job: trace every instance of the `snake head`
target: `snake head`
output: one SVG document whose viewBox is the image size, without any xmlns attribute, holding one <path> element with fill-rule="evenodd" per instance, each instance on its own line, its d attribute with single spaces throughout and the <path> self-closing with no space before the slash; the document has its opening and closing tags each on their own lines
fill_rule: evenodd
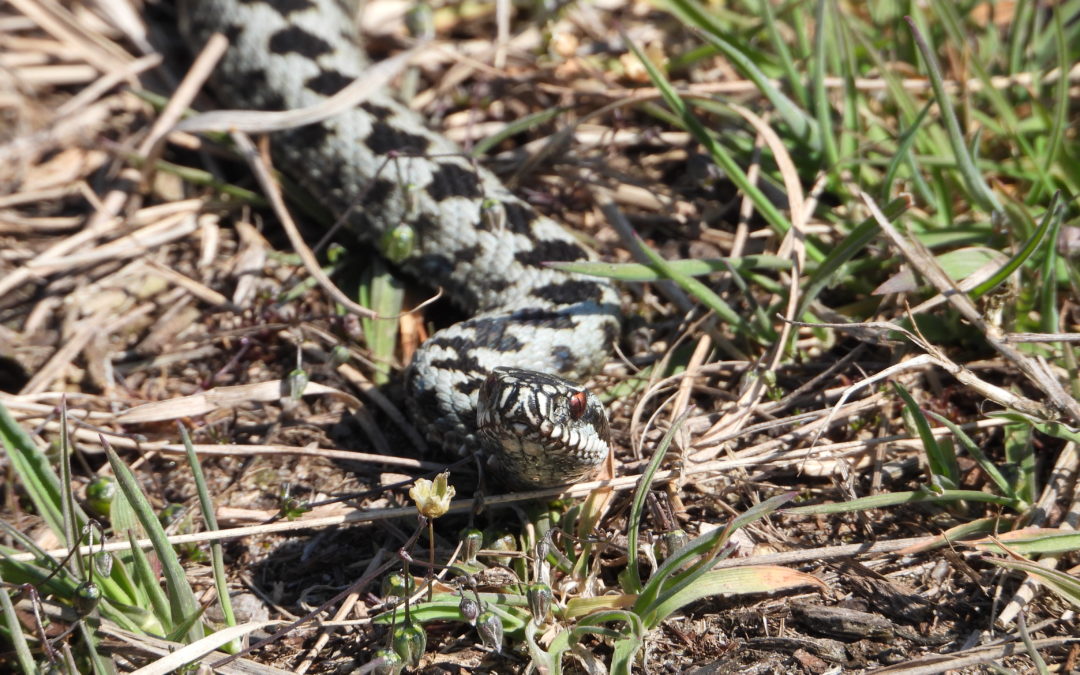
<svg viewBox="0 0 1080 675">
<path fill-rule="evenodd" d="M 477 408 L 477 425 L 483 448 L 496 471 L 496 479 L 523 487 L 550 487 L 580 480 L 596 469 L 609 453 L 610 432 L 606 412 L 599 398 L 579 385 L 556 376 L 516 368 L 498 367 L 490 372 L 480 390 Z M 507 481 L 506 476 L 513 476 L 515 480 Z"/>
</svg>

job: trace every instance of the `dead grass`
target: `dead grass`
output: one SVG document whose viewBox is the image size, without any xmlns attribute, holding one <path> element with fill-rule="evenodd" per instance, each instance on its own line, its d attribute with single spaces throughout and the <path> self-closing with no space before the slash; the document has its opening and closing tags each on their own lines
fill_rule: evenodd
<svg viewBox="0 0 1080 675">
<path fill-rule="evenodd" d="M 256 600 L 248 620 L 293 620 L 363 577 L 374 582 L 413 533 L 413 511 L 403 485 L 440 468 L 399 408 L 396 388 L 376 388 L 352 318 L 340 316 L 324 290 L 303 284 L 317 259 L 301 264 L 288 251 L 274 212 L 220 188 L 229 184 L 264 195 L 245 167 L 200 136 L 169 130 L 200 87 L 176 93 L 188 62 L 130 0 L 63 5 L 47 0 L 13 0 L 0 10 L 0 386 L 0 402 L 44 445 L 58 438 L 58 405 L 66 399 L 77 456 L 76 495 L 95 476 L 109 473 L 100 438 L 122 452 L 154 505 L 193 504 L 194 488 L 175 424 L 190 427 L 215 500 L 221 530 L 211 534 L 190 519 L 173 542 L 190 546 L 224 538 L 231 589 Z M 612 491 L 595 532 L 610 543 L 595 571 L 609 592 L 624 560 L 629 495 L 659 439 L 682 415 L 687 417 L 647 508 L 647 531 L 703 533 L 766 498 L 790 490 L 817 504 L 917 489 L 927 482 L 925 444 L 902 418 L 903 404 L 883 382 L 900 382 L 922 406 L 959 424 L 986 452 L 1000 459 L 1012 422 L 984 413 L 1004 408 L 1080 423 L 1080 406 L 1062 384 L 1075 368 L 1024 353 L 938 270 L 933 258 L 895 230 L 870 253 L 895 269 L 894 250 L 922 272 L 984 342 L 937 344 L 929 337 L 889 341 L 905 314 L 902 296 L 824 295 L 810 307 L 835 330 L 796 322 L 804 274 L 779 271 L 749 289 L 730 272 L 706 276 L 708 286 L 747 316 L 784 298 L 775 343 L 763 346 L 734 333 L 673 282 L 624 285 L 628 321 L 621 354 L 597 379 L 597 388 L 618 392 L 610 407 L 618 452 L 614 479 L 573 486 L 562 493 L 569 504 L 608 486 Z M 682 91 L 689 99 L 718 93 L 745 104 L 723 123 L 745 125 L 776 160 L 777 197 L 793 225 L 792 236 L 778 237 L 713 169 L 687 132 L 657 122 L 639 107 L 660 98 L 633 65 L 606 52 L 583 57 L 581 43 L 619 40 L 609 21 L 616 17 L 633 40 L 660 55 L 688 35 L 643 4 L 606 4 L 569 10 L 554 26 L 550 50 L 534 64 L 520 58 L 542 42 L 539 30 L 520 27 L 493 46 L 483 36 L 492 23 L 490 7 L 474 18 L 438 13 L 441 40 L 422 54 L 415 103 L 459 143 L 472 144 L 545 107 L 565 106 L 566 114 L 490 150 L 491 161 L 526 197 L 592 240 L 606 261 L 641 260 L 632 229 L 669 259 L 772 254 L 806 270 L 806 237 L 836 247 L 846 234 L 821 215 L 825 180 L 802 177 L 754 87 L 718 59 Z M 693 603 L 646 637 L 647 672 L 973 671 L 988 660 L 1029 669 L 1015 621 L 1023 615 L 1044 657 L 1064 673 L 1080 661 L 1075 611 L 1022 575 L 1003 574 L 975 547 L 940 546 L 942 533 L 980 518 L 1010 518 L 1006 509 L 968 502 L 940 506 L 917 504 L 826 515 L 778 515 L 742 530 L 738 553 L 719 565 L 775 564 L 814 573 L 829 591 L 708 599 Z M 309 623 L 245 659 L 251 667 L 331 673 L 364 663 L 385 638 L 371 620 L 384 599 L 371 582 L 319 627 Z M 1080 521 L 1076 445 L 1039 434 L 1036 506 L 1022 516 L 1029 526 L 1075 528 Z M 430 626 L 425 664 L 432 671 L 524 672 L 528 653 L 492 654 L 460 623 Z M 440 561 L 458 546 L 457 527 L 513 522 L 538 494 L 488 495 L 484 515 L 472 517 L 470 466 L 454 476 L 460 499 L 437 530 Z M 100 628 L 104 649 L 125 672 L 165 654 L 170 644 L 105 625 Z M 52 549 L 60 546 L 25 507 L 9 477 L 2 517 Z M 388 0 L 369 7 L 375 48 L 389 50 L 399 35 L 399 8 Z M 884 620 L 843 633 L 823 619 L 819 605 L 835 605 Z M 961 456 L 962 489 L 990 492 L 991 483 L 975 462 Z M 209 604 L 213 597 L 208 567 L 192 552 L 188 576 Z M 314 506 L 298 520 L 278 520 L 285 490 Z M 311 380 L 301 399 L 286 394 L 288 377 L 300 361 Z M 854 224 L 873 209 L 855 199 L 833 207 Z M 1062 298 L 1063 333 L 1076 326 L 1076 299 Z M 147 90 L 170 98 L 163 114 L 136 93 Z M 582 643 L 602 663 L 611 652 L 599 639 Z M 926 97 L 926 80 L 910 76 L 903 86 Z M 857 79 L 859 91 L 877 91 L 882 79 Z M 1052 560 L 1063 570 L 1077 563 L 1075 551 Z M 951 91 L 974 92 L 982 83 L 953 81 Z M 877 324 L 845 326 L 852 316 L 880 318 Z M 421 336 L 413 336 L 397 352 L 409 354 Z M 445 322 L 445 306 L 425 316 Z"/>
</svg>

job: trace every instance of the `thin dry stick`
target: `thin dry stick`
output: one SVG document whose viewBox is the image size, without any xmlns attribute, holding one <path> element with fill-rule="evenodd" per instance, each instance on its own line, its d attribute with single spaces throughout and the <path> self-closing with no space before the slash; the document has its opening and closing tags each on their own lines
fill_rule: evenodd
<svg viewBox="0 0 1080 675">
<path fill-rule="evenodd" d="M 240 132 L 233 132 L 232 137 L 238 149 L 247 160 L 285 231 L 295 252 L 300 256 L 305 268 L 329 296 L 349 311 L 360 316 L 371 318 L 379 318 L 375 312 L 356 303 L 338 288 L 323 271 L 316 257 L 303 239 L 282 198 L 277 182 L 274 178 L 272 172 L 247 135 Z"/>
<path fill-rule="evenodd" d="M 163 150 L 168 132 L 181 118 L 201 89 L 230 45 L 224 35 L 214 33 L 199 53 L 183 79 L 165 107 L 159 115 L 147 136 L 139 146 L 137 151 L 143 158 L 143 183 L 147 184 L 152 173 Z"/>
</svg>

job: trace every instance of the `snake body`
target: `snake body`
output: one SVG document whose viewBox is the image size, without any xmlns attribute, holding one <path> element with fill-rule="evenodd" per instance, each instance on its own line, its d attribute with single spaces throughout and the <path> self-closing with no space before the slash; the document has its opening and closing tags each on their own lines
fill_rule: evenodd
<svg viewBox="0 0 1080 675">
<path fill-rule="evenodd" d="M 590 472 L 607 453 L 607 421 L 599 402 L 572 382 L 596 371 L 609 356 L 619 330 L 618 294 L 609 283 L 544 267 L 544 261 L 585 261 L 591 255 L 570 233 L 517 198 L 491 172 L 475 166 L 451 141 L 427 128 L 418 115 L 386 93 L 377 93 L 356 108 L 325 121 L 273 134 L 272 146 L 276 164 L 338 215 L 347 214 L 348 225 L 362 240 L 377 243 L 392 229 L 407 225 L 415 235 L 411 252 L 397 264 L 407 273 L 446 292 L 470 318 L 437 332 L 420 347 L 404 376 L 409 413 L 432 441 L 454 452 L 481 449 L 490 457 L 502 482 L 526 486 L 549 486 L 573 481 Z M 186 0 L 180 10 L 185 35 L 195 50 L 214 32 L 224 33 L 231 46 L 212 79 L 219 102 L 229 107 L 271 110 L 294 109 L 318 104 L 364 74 L 367 61 L 355 38 L 352 18 L 335 0 Z M 485 432 L 478 433 L 477 407 L 482 389 L 485 393 L 480 416 Z M 585 395 L 588 409 L 576 407 Z"/>
</svg>

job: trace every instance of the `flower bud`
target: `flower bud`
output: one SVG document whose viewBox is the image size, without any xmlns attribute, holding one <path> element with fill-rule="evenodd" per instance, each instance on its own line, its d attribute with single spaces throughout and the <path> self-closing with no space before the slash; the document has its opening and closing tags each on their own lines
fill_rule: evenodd
<svg viewBox="0 0 1080 675">
<path fill-rule="evenodd" d="M 382 663 L 374 668 L 371 672 L 375 675 L 399 675 L 403 670 L 405 665 L 403 660 L 396 652 L 391 649 L 385 648 L 379 648 L 373 655 L 373 661 L 382 659 Z"/>
<path fill-rule="evenodd" d="M 85 616 L 91 613 L 97 606 L 100 602 L 102 596 L 101 591 L 98 585 L 89 581 L 84 581 L 77 586 L 74 597 L 74 605 L 76 610 L 80 616 Z"/>
<path fill-rule="evenodd" d="M 529 586 L 526 593 L 531 614 L 534 622 L 538 624 L 545 623 L 550 614 L 551 606 L 553 595 L 551 588 L 547 584 L 539 583 L 534 583 Z"/>
<path fill-rule="evenodd" d="M 498 537 L 491 542 L 490 549 L 497 551 L 516 551 L 517 547 L 515 539 L 513 535 L 507 534 Z M 497 556 L 493 559 L 496 564 L 504 566 L 509 566 L 512 561 L 511 556 Z"/>
<path fill-rule="evenodd" d="M 93 560 L 95 572 L 102 577 L 110 577 L 115 559 L 109 551 L 103 551 L 93 555 Z"/>
<path fill-rule="evenodd" d="M 664 545 L 663 556 L 665 559 L 683 547 L 689 542 L 689 538 L 686 532 L 681 529 L 675 529 L 662 534 L 662 541 Z"/>
<path fill-rule="evenodd" d="M 392 638 L 393 649 L 402 659 L 407 666 L 414 667 L 418 665 L 426 649 L 427 635 L 423 627 L 417 623 L 410 623 L 398 627 L 394 630 Z"/>
<path fill-rule="evenodd" d="M 501 618 L 496 614 L 490 610 L 486 610 L 479 615 L 476 622 L 476 629 L 481 638 L 483 644 L 497 652 L 501 652 L 503 633 L 503 626 Z"/>
<path fill-rule="evenodd" d="M 383 597 L 395 596 L 400 598 L 409 596 L 415 589 L 415 579 L 400 572 L 395 572 L 384 577 L 382 582 L 381 589 Z"/>
<path fill-rule="evenodd" d="M 86 492 L 87 506 L 96 514 L 108 518 L 111 512 L 111 507 L 116 495 L 117 487 L 115 480 L 109 477 L 102 476 L 95 479 L 87 485 Z"/>
<path fill-rule="evenodd" d="M 476 529 L 470 529 L 465 532 L 463 538 L 463 562 L 472 565 L 477 563 L 476 557 L 482 547 L 483 541 L 483 535 L 481 531 Z"/>
<path fill-rule="evenodd" d="M 465 620 L 474 625 L 480 613 L 480 607 L 476 600 L 466 595 L 463 595 L 459 604 L 459 610 Z"/>
</svg>

